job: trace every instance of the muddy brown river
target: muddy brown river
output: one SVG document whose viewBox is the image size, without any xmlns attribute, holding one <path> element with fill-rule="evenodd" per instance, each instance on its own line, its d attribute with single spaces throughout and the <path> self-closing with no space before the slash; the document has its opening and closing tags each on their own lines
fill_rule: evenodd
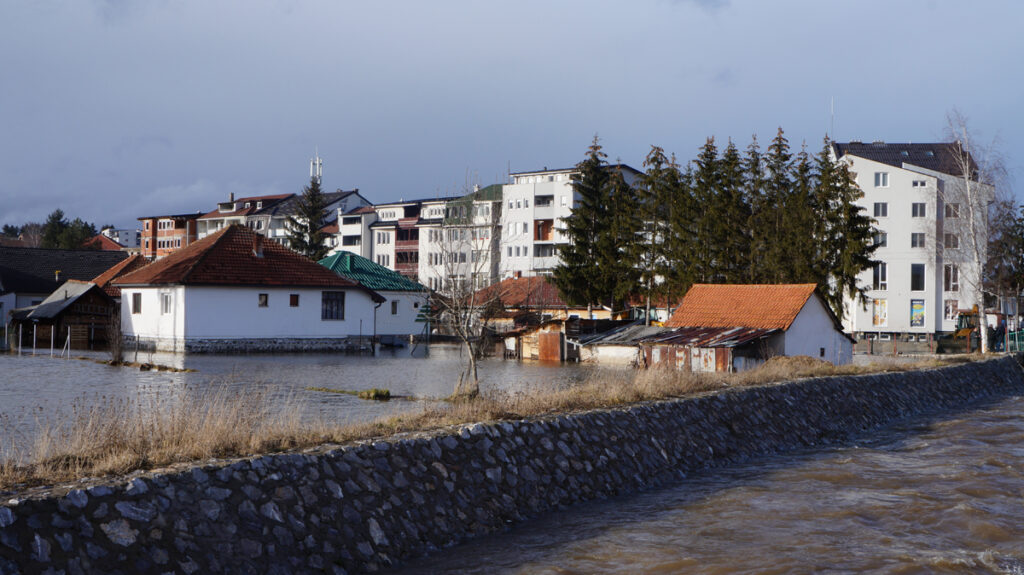
<svg viewBox="0 0 1024 575">
<path fill-rule="evenodd" d="M 974 411 L 909 422 L 886 429 L 858 443 L 841 448 L 793 453 L 692 476 L 670 488 L 582 505 L 519 525 L 505 533 L 485 537 L 405 565 L 394 573 L 522 574 L 827 573 L 971 573 L 1024 574 L 1024 398 L 1012 398 Z"/>
</svg>

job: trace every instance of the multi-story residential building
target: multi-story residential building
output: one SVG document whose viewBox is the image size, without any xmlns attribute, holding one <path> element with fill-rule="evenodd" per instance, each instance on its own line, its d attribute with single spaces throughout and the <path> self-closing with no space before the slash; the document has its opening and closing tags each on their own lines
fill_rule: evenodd
<svg viewBox="0 0 1024 575">
<path fill-rule="evenodd" d="M 440 278 L 435 278 L 435 282 L 440 284 L 442 291 L 446 286 L 467 285 L 476 291 L 500 281 L 502 225 L 502 185 L 495 184 L 482 189 L 477 186 L 473 192 L 464 196 L 447 202 L 445 206 L 445 215 L 441 232 L 438 236 L 440 243 L 435 242 L 432 251 L 441 254 L 441 258 L 435 257 L 435 271 L 437 260 L 441 259 Z"/>
<path fill-rule="evenodd" d="M 371 234 L 373 261 L 380 265 L 396 271 L 407 277 L 418 280 L 420 271 L 420 219 L 424 204 L 431 205 L 436 202 L 451 200 L 456 198 L 436 198 L 394 202 L 375 206 L 376 220 L 369 225 Z"/>
<path fill-rule="evenodd" d="M 250 217 L 255 215 L 261 211 L 266 210 L 294 196 L 294 194 L 282 194 L 240 198 L 236 200 L 232 192 L 227 201 L 218 203 L 217 209 L 200 216 L 198 223 L 198 238 L 203 238 L 233 224 L 245 225 L 258 233 L 267 235 L 269 222 L 263 219 L 252 219 L 250 225 Z"/>
<path fill-rule="evenodd" d="M 128 229 L 106 228 L 99 232 L 106 237 L 116 242 L 126 248 L 141 247 L 141 232 L 137 229 Z"/>
<path fill-rule="evenodd" d="M 272 204 L 251 214 L 246 217 L 246 226 L 288 247 L 290 230 L 288 224 L 289 218 L 297 218 L 299 205 L 302 195 L 294 194 L 284 200 Z M 370 202 L 363 198 L 357 189 L 348 191 L 339 190 L 323 194 L 325 209 L 324 224 L 335 224 L 339 214 L 363 207 L 370 206 Z"/>
<path fill-rule="evenodd" d="M 558 245 L 569 243 L 564 234 L 563 219 L 569 216 L 579 200 L 579 195 L 573 190 L 572 179 L 577 170 L 573 168 L 550 170 L 546 169 L 538 171 L 510 173 L 512 182 L 503 186 L 503 207 L 501 215 L 502 247 L 500 270 L 502 277 L 549 275 L 558 263 Z M 633 184 L 641 173 L 625 164 L 608 166 L 608 170 L 621 169 L 627 182 Z"/>
<path fill-rule="evenodd" d="M 197 226 L 201 213 L 190 214 L 151 216 L 138 218 L 142 223 L 141 254 L 150 259 L 160 258 L 189 245 L 197 239 Z"/>
<path fill-rule="evenodd" d="M 924 341 L 936 333 L 954 331 L 957 312 L 979 304 L 975 296 L 982 273 L 969 249 L 973 239 L 966 235 L 967 199 L 962 196 L 961 173 L 954 159 L 953 144 L 939 143 L 906 144 L 877 142 L 871 143 L 834 143 L 833 155 L 847 163 L 864 195 L 858 202 L 875 221 L 877 249 L 873 256 L 878 264 L 861 274 L 859 283 L 870 288 L 865 302 L 847 299 L 843 329 L 860 337 L 890 340 L 895 337 Z M 977 221 L 980 227 L 975 233 L 983 250 L 988 221 Z M 979 187 L 983 195 L 991 196 L 991 188 Z"/>
<path fill-rule="evenodd" d="M 339 208 L 335 222 L 337 229 L 332 244 L 331 254 L 341 251 L 349 252 L 367 259 L 373 260 L 373 238 L 370 225 L 377 220 L 377 213 L 373 205 L 367 205 L 343 213 Z"/>
</svg>

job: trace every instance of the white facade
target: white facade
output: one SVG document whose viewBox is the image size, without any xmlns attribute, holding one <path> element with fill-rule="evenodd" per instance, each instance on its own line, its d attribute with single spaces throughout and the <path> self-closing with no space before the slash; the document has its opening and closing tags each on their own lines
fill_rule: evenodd
<svg viewBox="0 0 1024 575">
<path fill-rule="evenodd" d="M 137 229 L 123 229 L 107 228 L 99 232 L 103 235 L 125 247 L 141 247 L 141 231 Z"/>
<path fill-rule="evenodd" d="M 550 275 L 559 262 L 558 246 L 569 243 L 564 234 L 564 219 L 571 215 L 579 200 L 579 195 L 573 190 L 572 177 L 576 168 L 546 171 L 511 173 L 512 183 L 503 186 L 503 200 L 501 218 L 502 235 L 500 244 L 501 256 L 500 272 L 502 278 L 520 276 Z M 621 167 L 627 184 L 634 185 L 639 172 L 625 165 L 606 167 L 613 170 Z"/>
<path fill-rule="evenodd" d="M 367 292 L 359 289 L 286 288 L 276 287 L 219 287 L 172 286 L 123 287 L 122 292 L 121 321 L 123 334 L 155 342 L 156 350 L 182 352 L 189 341 L 275 338 L 301 339 L 318 338 L 338 338 L 373 335 L 375 303 Z M 344 292 L 344 319 L 322 319 L 323 292 Z"/>
<path fill-rule="evenodd" d="M 336 237 L 337 242 L 331 252 L 346 251 L 373 261 L 373 237 L 369 226 L 377 220 L 377 214 L 373 211 L 345 214 L 339 210 L 337 217 L 339 230 Z"/>
<path fill-rule="evenodd" d="M 848 332 L 887 339 L 894 334 L 914 334 L 923 341 L 931 334 L 955 330 L 956 309 L 968 309 L 977 303 L 972 287 L 980 281 L 980 271 L 964 248 L 968 240 L 958 228 L 964 216 L 962 206 L 952 197 L 956 177 L 906 164 L 900 167 L 848 154 L 842 158 L 848 163 L 864 196 L 858 202 L 874 220 L 880 235 L 875 238 L 878 247 L 873 256 L 881 264 L 860 274 L 858 284 L 869 287 L 864 305 L 851 299 L 845 302 L 844 327 Z"/>
<path fill-rule="evenodd" d="M 379 336 L 401 336 L 418 335 L 423 332 L 425 324 L 416 321 L 421 308 L 427 300 L 428 294 L 424 292 L 408 291 L 386 291 L 382 290 L 377 292 L 387 300 L 376 310 L 375 319 L 376 323 L 375 334 Z"/>
<path fill-rule="evenodd" d="M 782 337 L 781 343 L 771 342 L 781 348 L 775 351 L 784 356 L 796 356 L 803 355 L 828 361 L 836 365 L 843 365 L 852 362 L 853 343 L 850 338 L 837 328 L 832 316 L 823 301 L 816 295 L 811 295 Z"/>
</svg>

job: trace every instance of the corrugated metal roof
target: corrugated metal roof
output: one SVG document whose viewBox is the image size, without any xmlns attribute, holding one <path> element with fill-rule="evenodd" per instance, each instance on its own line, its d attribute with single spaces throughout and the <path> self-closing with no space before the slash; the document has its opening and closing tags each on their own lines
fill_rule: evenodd
<svg viewBox="0 0 1024 575">
<path fill-rule="evenodd" d="M 711 348 L 720 347 L 731 348 L 738 347 L 757 340 L 766 338 L 783 330 L 777 329 L 736 327 L 685 327 L 645 338 L 642 343 L 659 345 L 673 345 L 704 348 Z"/>
<path fill-rule="evenodd" d="M 646 338 L 656 336 L 661 334 L 667 330 L 663 327 L 653 326 L 647 326 L 640 323 L 634 323 L 609 330 L 605 332 L 580 338 L 580 344 L 613 345 L 624 345 L 635 344 Z"/>
<path fill-rule="evenodd" d="M 368 288 L 379 291 L 391 291 L 424 292 L 428 291 L 426 287 L 368 259 L 349 252 L 341 251 L 319 261 L 318 263 L 326 268 L 347 279 L 355 281 Z"/>
<path fill-rule="evenodd" d="M 70 280 L 62 285 L 39 304 L 27 315 L 28 319 L 53 319 L 91 289 L 97 285 L 93 283 Z"/>
</svg>

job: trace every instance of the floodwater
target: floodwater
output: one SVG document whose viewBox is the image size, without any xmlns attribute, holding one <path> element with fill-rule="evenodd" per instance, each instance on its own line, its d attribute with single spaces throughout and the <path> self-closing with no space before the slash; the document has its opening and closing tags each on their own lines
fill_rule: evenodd
<svg viewBox="0 0 1024 575">
<path fill-rule="evenodd" d="M 920 419 L 873 434 L 870 439 L 848 447 L 786 454 L 692 476 L 670 488 L 578 506 L 519 525 L 506 533 L 485 537 L 409 564 L 396 573 L 510 574 L 839 573 L 1024 573 L 1024 398 L 1014 398 L 980 409 L 928 421 Z"/>
<path fill-rule="evenodd" d="M 59 419 L 70 410 L 126 399 L 168 398 L 192 390 L 203 390 L 220 384 L 239 389 L 239 393 L 257 389 L 283 405 L 298 406 L 306 416 L 340 424 L 370 421 L 376 418 L 424 408 L 451 394 L 465 361 L 459 346 L 432 344 L 427 354 L 424 347 L 387 349 L 375 355 L 322 354 L 250 355 L 182 355 L 149 353 L 127 354 L 127 360 L 192 369 L 196 372 L 141 371 L 137 368 L 107 366 L 91 360 L 51 358 L 49 353 L 0 354 L 0 444 L 26 443 L 39 426 Z M 574 364 L 550 364 L 486 358 L 479 363 L 482 394 L 521 393 L 536 388 L 553 389 L 574 384 L 598 374 L 619 374 L 627 370 Z M 384 402 L 362 400 L 351 395 L 311 390 L 307 388 L 354 390 L 382 388 L 405 398 Z M 109 360 L 108 354 L 92 353 L 90 359 Z"/>
</svg>

